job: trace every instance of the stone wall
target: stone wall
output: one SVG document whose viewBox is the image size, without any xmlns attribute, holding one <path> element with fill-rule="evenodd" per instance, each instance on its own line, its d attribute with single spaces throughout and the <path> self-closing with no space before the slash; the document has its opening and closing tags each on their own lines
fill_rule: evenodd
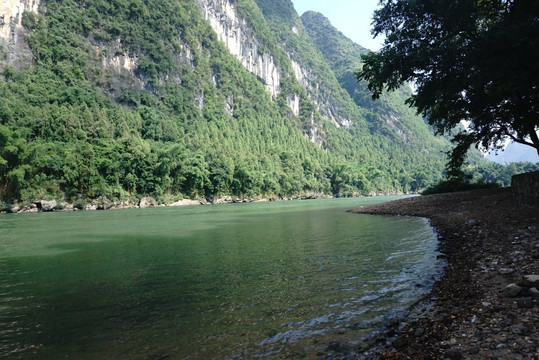
<svg viewBox="0 0 539 360">
<path fill-rule="evenodd" d="M 520 204 L 524 204 L 532 206 L 539 207 L 539 171 L 534 172 L 516 175 L 512 177 L 512 182 L 511 186 L 512 190 L 513 198 L 516 202 Z"/>
</svg>

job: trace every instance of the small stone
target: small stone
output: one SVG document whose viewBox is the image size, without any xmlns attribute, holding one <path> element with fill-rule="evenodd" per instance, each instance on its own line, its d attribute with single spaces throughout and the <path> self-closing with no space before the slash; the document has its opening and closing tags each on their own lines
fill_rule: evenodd
<svg viewBox="0 0 539 360">
<path fill-rule="evenodd" d="M 472 226 L 477 226 L 479 223 L 479 221 L 475 219 L 470 219 L 468 222 L 469 225 Z"/>
<path fill-rule="evenodd" d="M 528 290 L 528 291 L 531 296 L 535 298 L 539 298 L 539 290 L 535 287 L 533 287 Z"/>
<path fill-rule="evenodd" d="M 416 328 L 414 332 L 414 336 L 416 337 L 420 337 L 424 335 L 425 333 L 425 329 L 421 327 L 417 328 Z"/>
<path fill-rule="evenodd" d="M 517 335 L 521 335 L 525 336 L 529 335 L 530 331 L 530 328 L 523 325 L 514 325 L 510 327 L 511 332 Z"/>
<path fill-rule="evenodd" d="M 506 296 L 509 297 L 515 297 L 521 292 L 522 288 L 516 284 L 512 283 L 512 284 L 507 285 L 504 291 Z"/>
<path fill-rule="evenodd" d="M 539 285 L 539 275 L 525 275 L 523 278 L 523 286 L 530 287 L 535 287 Z"/>
<path fill-rule="evenodd" d="M 500 268 L 498 272 L 501 275 L 509 275 L 513 273 L 514 273 L 514 269 L 508 268 Z"/>
<path fill-rule="evenodd" d="M 463 358 L 463 355 L 458 349 L 452 348 L 445 350 L 445 357 L 448 358 L 452 360 L 459 360 Z"/>
<path fill-rule="evenodd" d="M 517 302 L 517 306 L 520 308 L 531 308 L 533 307 L 533 303 L 532 299 L 519 299 Z"/>
<path fill-rule="evenodd" d="M 405 347 L 408 343 L 408 341 L 405 337 L 401 336 L 402 337 L 399 337 L 393 341 L 392 346 L 396 348 L 397 349 L 401 349 Z"/>
<path fill-rule="evenodd" d="M 475 355 L 479 353 L 480 351 L 480 347 L 478 346 L 474 346 L 470 348 L 469 353 L 471 355 Z"/>
</svg>

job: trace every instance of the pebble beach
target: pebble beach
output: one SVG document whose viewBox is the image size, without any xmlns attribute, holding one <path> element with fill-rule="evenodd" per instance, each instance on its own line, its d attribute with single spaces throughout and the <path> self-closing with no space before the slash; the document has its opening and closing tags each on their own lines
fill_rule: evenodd
<svg viewBox="0 0 539 360">
<path fill-rule="evenodd" d="M 373 340 L 372 346 L 359 355 L 356 359 L 517 359 L 539 359 L 539 205 L 533 206 L 517 204 L 513 199 L 510 188 L 502 188 L 412 197 L 386 203 L 363 207 L 351 212 L 384 215 L 414 216 L 427 218 L 438 233 L 440 250 L 447 261 L 444 274 L 435 284 L 429 296 L 421 301 L 412 309 L 407 317 L 391 324 L 387 332 Z"/>
</svg>

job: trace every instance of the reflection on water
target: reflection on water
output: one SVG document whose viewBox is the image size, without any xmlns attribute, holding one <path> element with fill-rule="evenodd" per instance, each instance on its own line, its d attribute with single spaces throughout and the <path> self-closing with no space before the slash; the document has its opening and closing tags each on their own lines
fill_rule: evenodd
<svg viewBox="0 0 539 360">
<path fill-rule="evenodd" d="M 17 215 L 0 217 L 0 249 L 0 357 L 10 359 L 56 359 L 68 357 L 79 359 L 241 359 L 260 358 L 275 359 L 303 356 L 316 359 L 318 353 L 326 353 L 330 341 L 356 346 L 361 338 L 426 293 L 439 269 L 436 259 L 436 239 L 432 230 L 423 219 L 346 214 L 344 210 L 381 199 L 346 199 L 178 208 L 167 208 L 98 212 Z"/>
</svg>

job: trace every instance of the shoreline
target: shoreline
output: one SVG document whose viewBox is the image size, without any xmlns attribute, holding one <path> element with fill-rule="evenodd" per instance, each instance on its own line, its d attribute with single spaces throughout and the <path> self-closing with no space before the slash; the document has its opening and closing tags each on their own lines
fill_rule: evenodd
<svg viewBox="0 0 539 360">
<path fill-rule="evenodd" d="M 137 200 L 111 201 L 104 197 L 97 198 L 92 200 L 84 201 L 84 200 L 72 202 L 63 201 L 59 203 L 55 200 L 36 200 L 30 203 L 20 204 L 10 204 L 11 208 L 7 210 L 0 211 L 0 215 L 8 213 L 13 214 L 47 212 L 59 212 L 82 211 L 135 209 L 140 208 L 163 207 L 173 207 L 190 206 L 231 204 L 261 202 L 271 202 L 301 200 L 326 199 L 333 199 L 337 197 L 321 193 L 309 193 L 302 195 L 293 195 L 282 197 L 255 197 L 223 196 L 212 198 L 205 198 L 195 199 L 185 198 L 181 200 L 159 203 L 152 197 L 147 196 Z M 351 197 L 371 197 L 401 195 L 418 195 L 416 194 L 394 193 L 375 193 L 377 194 L 350 196 Z"/>
<path fill-rule="evenodd" d="M 434 285 L 430 295 L 416 303 L 405 318 L 390 324 L 387 331 L 372 341 L 370 347 L 356 358 L 365 360 L 378 359 L 539 359 L 539 252 L 539 208 L 517 204 L 513 201 L 510 188 L 503 188 L 413 197 L 363 207 L 349 212 L 363 214 L 412 216 L 427 218 L 438 234 L 440 250 L 447 261 L 444 274 Z"/>
</svg>

